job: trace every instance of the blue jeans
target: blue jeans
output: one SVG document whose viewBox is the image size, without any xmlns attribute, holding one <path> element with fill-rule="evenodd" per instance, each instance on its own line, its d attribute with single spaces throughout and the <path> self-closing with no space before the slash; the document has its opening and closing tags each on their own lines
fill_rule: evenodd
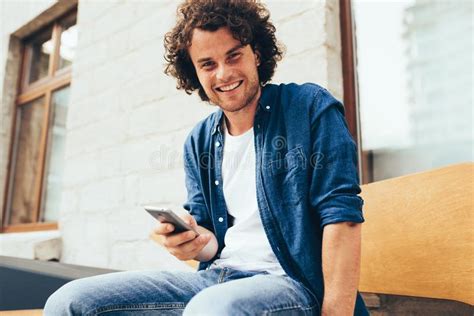
<svg viewBox="0 0 474 316">
<path fill-rule="evenodd" d="M 319 303 L 315 297 L 303 284 L 286 276 L 271 275 L 265 272 L 246 272 L 225 268 L 217 267 L 197 272 L 135 271 L 113 273 L 75 280 L 66 284 L 50 296 L 44 308 L 44 316 L 77 315 L 205 315 L 317 315 L 321 312 Z"/>
</svg>

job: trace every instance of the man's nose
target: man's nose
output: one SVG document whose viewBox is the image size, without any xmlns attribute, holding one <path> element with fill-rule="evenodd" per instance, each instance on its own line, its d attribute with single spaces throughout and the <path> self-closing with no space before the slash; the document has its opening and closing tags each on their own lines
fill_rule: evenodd
<svg viewBox="0 0 474 316">
<path fill-rule="evenodd" d="M 230 76 L 231 72 L 231 70 L 229 66 L 225 64 L 222 64 L 218 66 L 216 73 L 216 79 L 220 81 L 227 81 Z"/>
</svg>

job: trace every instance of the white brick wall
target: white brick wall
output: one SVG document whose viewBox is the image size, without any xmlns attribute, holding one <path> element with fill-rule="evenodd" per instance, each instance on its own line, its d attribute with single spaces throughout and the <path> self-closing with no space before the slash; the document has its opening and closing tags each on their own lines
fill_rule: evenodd
<svg viewBox="0 0 474 316">
<path fill-rule="evenodd" d="M 140 206 L 146 204 L 166 205 L 180 212 L 185 197 L 184 176 L 182 168 L 182 144 L 188 132 L 201 119 L 216 109 L 199 101 L 197 96 L 189 96 L 175 89 L 175 81 L 163 74 L 163 35 L 173 26 L 176 1 L 111 1 L 81 0 L 79 6 L 79 40 L 73 72 L 73 80 L 67 126 L 66 166 L 60 229 L 64 241 L 63 262 L 121 269 L 157 268 L 162 269 L 187 269 L 185 265 L 179 262 L 150 240 L 148 236 L 155 222 Z M 272 0 L 267 2 L 277 29 L 277 37 L 286 45 L 287 51 L 285 58 L 278 67 L 274 82 L 316 82 L 331 89 L 338 96 L 342 96 L 342 78 L 340 66 L 337 0 L 317 1 L 298 1 Z"/>
</svg>

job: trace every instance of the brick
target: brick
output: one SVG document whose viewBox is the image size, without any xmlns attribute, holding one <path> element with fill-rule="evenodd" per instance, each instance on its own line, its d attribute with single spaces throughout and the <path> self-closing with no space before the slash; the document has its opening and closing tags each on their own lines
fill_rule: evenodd
<svg viewBox="0 0 474 316">
<path fill-rule="evenodd" d="M 205 118 L 217 108 L 198 103 L 187 95 L 183 95 L 178 97 L 165 98 L 155 102 L 141 106 L 131 113 L 128 124 L 127 133 L 128 137 L 136 137 L 154 133 L 162 133 L 175 131 L 188 126 L 196 124 L 199 120 Z"/>
<path fill-rule="evenodd" d="M 165 14 L 172 15 L 175 11 L 177 7 L 177 2 L 174 0 L 161 0 L 157 1 L 143 0 L 128 0 L 136 6 L 136 18 L 142 18 L 150 15 L 150 12 L 155 12 L 159 11 Z"/>
<path fill-rule="evenodd" d="M 151 72 L 155 72 L 161 74 L 163 73 L 163 67 L 164 61 L 163 57 L 164 53 L 163 41 L 161 37 L 157 38 L 157 39 L 147 43 L 137 49 L 133 51 L 133 58 L 130 64 L 127 59 L 124 59 L 128 62 L 120 62 L 126 68 L 123 68 L 132 73 L 136 76 L 140 76 Z"/>
<path fill-rule="evenodd" d="M 137 20 L 136 23 L 132 24 L 128 30 L 129 36 L 128 46 L 129 50 L 133 50 L 141 48 L 143 45 L 147 45 L 151 42 L 158 42 L 163 43 L 163 37 L 166 32 L 171 29 L 174 23 L 174 16 L 165 11 L 161 10 L 158 8 L 153 8 L 154 11 L 149 11 L 147 15 Z"/>
<path fill-rule="evenodd" d="M 62 246 L 62 242 L 61 238 L 57 237 L 58 238 L 54 238 L 35 243 L 34 246 L 34 259 L 39 260 L 46 261 L 55 260 L 59 261 L 61 253 Z"/>
<path fill-rule="evenodd" d="M 123 199 L 123 201 L 124 205 L 129 206 L 139 205 L 138 194 L 138 188 L 139 178 L 140 176 L 136 173 L 125 176 L 124 179 L 125 193 Z"/>
<path fill-rule="evenodd" d="M 152 153 L 158 145 L 155 142 L 153 137 L 152 139 L 145 142 L 138 139 L 122 144 L 122 162 L 123 160 L 122 169 L 122 173 L 125 174 L 140 172 L 150 170 L 150 157 Z"/>
<path fill-rule="evenodd" d="M 123 186 L 123 182 L 122 178 L 112 178 L 104 180 L 90 183 L 83 186 L 79 193 L 79 207 L 81 212 L 95 212 L 95 215 L 105 210 L 110 210 L 119 207 L 121 204 L 124 193 Z"/>
<path fill-rule="evenodd" d="M 185 138 L 188 132 L 187 130 L 181 130 L 163 135 L 159 134 L 154 134 L 146 139 L 137 138 L 123 144 L 122 151 L 123 158 L 122 169 L 123 174 L 128 174 L 138 172 L 146 173 L 153 172 L 158 172 L 164 170 L 182 168 L 182 149 Z"/>
<path fill-rule="evenodd" d="M 177 170 L 172 170 L 147 174 L 140 177 L 139 184 L 139 201 L 144 204 L 159 205 L 169 204 L 176 201 L 177 202 L 181 201 L 184 202 L 186 196 L 184 182 L 184 172 L 181 168 Z M 174 188 L 171 191 L 170 188 Z"/>
<path fill-rule="evenodd" d="M 135 108 L 146 103 L 150 103 L 165 97 L 167 92 L 163 86 L 166 84 L 159 79 L 166 77 L 161 73 L 157 71 L 156 72 L 152 72 L 145 75 L 137 76 L 130 81 L 125 83 L 121 90 L 116 93 L 120 96 L 119 106 L 126 111 L 131 111 Z M 169 89 L 174 87 L 167 85 Z"/>
<path fill-rule="evenodd" d="M 119 31 L 128 27 L 132 24 L 136 22 L 135 17 L 135 7 L 132 3 L 122 2 L 106 10 L 103 15 L 94 20 L 93 25 L 94 32 L 93 43 L 98 42 L 104 40 Z"/>
<path fill-rule="evenodd" d="M 326 52 L 324 48 L 317 48 L 303 52 L 303 53 L 286 58 L 278 67 L 273 81 L 276 82 L 286 82 L 284 83 L 293 82 L 300 83 L 311 82 L 326 86 L 327 84 L 327 78 L 326 63 L 323 58 L 325 56 Z"/>
<path fill-rule="evenodd" d="M 121 176 L 121 171 L 122 155 L 121 157 L 122 150 L 122 146 L 115 146 L 104 150 L 99 153 L 98 164 L 100 167 L 98 174 L 99 178 L 107 178 L 112 177 Z"/>
<path fill-rule="evenodd" d="M 129 51 L 129 43 L 131 35 L 127 29 L 124 29 L 113 34 L 107 37 L 103 40 L 101 42 L 105 44 L 105 48 L 106 52 L 107 60 L 111 60 L 113 61 L 125 54 Z"/>
<path fill-rule="evenodd" d="M 98 66 L 110 61 L 109 57 L 107 56 L 108 50 L 108 41 L 101 41 L 92 45 L 86 45 L 81 42 L 81 38 L 79 38 L 76 53 L 76 59 L 74 60 L 73 73 L 73 77 L 75 80 L 78 76 L 82 76 L 84 72 L 85 73 L 89 73 L 93 69 Z M 82 32 L 78 34 L 93 32 L 93 30 L 87 29 Z"/>
<path fill-rule="evenodd" d="M 117 211 L 117 216 L 113 216 L 109 219 L 107 224 L 110 225 L 110 234 L 114 244 L 121 241 L 126 241 L 131 242 L 136 241 L 145 240 L 154 227 L 155 222 L 149 214 L 148 215 L 141 205 L 123 205 L 125 206 Z"/>
<path fill-rule="evenodd" d="M 98 163 L 98 158 L 99 156 L 97 152 L 86 153 L 77 155 L 68 159 L 64 171 L 64 185 L 67 187 L 78 185 L 85 183 L 90 182 L 97 179 L 100 167 Z"/>
<path fill-rule="evenodd" d="M 69 111 L 68 116 L 73 117 L 67 121 L 68 128 L 72 129 L 86 125 L 90 123 L 104 121 L 115 115 L 120 109 L 119 95 L 118 94 L 116 88 L 110 88 L 106 90 L 100 91 L 95 95 L 92 95 L 80 101 L 73 101 L 69 106 Z M 92 112 L 95 115 L 91 115 Z"/>
<path fill-rule="evenodd" d="M 342 61 L 340 53 L 330 49 L 328 49 L 326 53 L 327 53 L 326 62 L 327 60 L 327 88 L 337 99 L 342 100 L 343 96 L 343 82 L 342 65 Z"/>
<path fill-rule="evenodd" d="M 74 81 L 71 87 L 71 91 L 70 100 L 71 104 L 83 100 L 83 99 L 92 95 L 92 87 L 90 83 L 94 81 L 94 72 L 88 71 L 77 75 L 77 77 L 74 77 Z M 70 120 L 70 112 L 76 110 L 70 105 L 68 112 L 68 120 Z"/>
<path fill-rule="evenodd" d="M 108 11 L 113 7 L 117 5 L 118 1 L 114 0 L 103 1 L 91 0 L 80 0 L 79 3 L 78 11 L 81 24 L 96 20 L 100 16 L 101 16 Z"/>
<path fill-rule="evenodd" d="M 107 62 L 90 71 L 93 71 L 92 81 L 87 83 L 92 86 L 92 94 L 97 94 L 111 87 L 115 87 L 121 83 L 120 80 L 124 71 L 127 71 L 127 68 L 121 66 L 115 62 Z"/>
<path fill-rule="evenodd" d="M 68 214 L 74 214 L 78 212 L 79 210 L 79 201 L 78 190 L 71 188 L 63 187 L 61 199 L 61 206 L 59 218 L 59 221 L 62 221 L 64 217 L 68 216 Z"/>
<path fill-rule="evenodd" d="M 295 0 L 291 1 L 273 0 L 268 0 L 264 2 L 265 6 L 270 10 L 271 19 L 274 23 L 279 25 L 283 21 L 284 21 L 290 17 L 296 16 L 308 10 L 315 8 L 320 4 L 317 3 L 323 1 L 307 0 Z"/>
<path fill-rule="evenodd" d="M 67 136 L 66 159 L 68 159 L 75 154 L 87 152 L 91 152 L 122 143 L 125 139 L 125 130 L 124 128 L 126 120 L 125 114 L 120 114 L 114 117 L 77 128 L 68 130 Z M 89 113 L 81 113 L 81 115 L 92 115 Z"/>
<path fill-rule="evenodd" d="M 63 241 L 63 246 L 61 258 L 61 262 L 83 264 L 83 262 L 79 252 L 80 248 L 84 247 L 84 242 L 77 236 L 83 236 L 85 228 L 85 214 L 79 212 L 63 213 L 61 214 L 60 223 L 60 228 L 61 234 Z"/>
<path fill-rule="evenodd" d="M 379 308 L 381 305 L 381 301 L 379 295 L 371 293 L 363 293 L 363 299 L 365 303 L 368 308 Z"/>
<path fill-rule="evenodd" d="M 286 47 L 287 53 L 289 55 L 296 54 L 311 48 L 321 46 L 325 43 L 324 24 L 324 11 L 320 11 L 315 9 L 310 9 L 299 15 L 291 18 L 278 26 L 276 36 Z"/>
<path fill-rule="evenodd" d="M 74 216 L 69 217 L 63 222 L 64 230 L 63 228 L 64 240 L 68 240 L 68 251 L 64 252 L 63 261 L 68 263 L 79 262 L 83 265 L 106 268 L 108 264 L 110 236 L 109 235 L 109 226 L 106 219 L 111 215 L 104 212 L 98 212 L 93 216 L 86 214 L 74 214 Z M 82 222 L 82 225 L 77 224 Z M 76 226 L 81 226 L 83 227 L 74 227 Z"/>
</svg>

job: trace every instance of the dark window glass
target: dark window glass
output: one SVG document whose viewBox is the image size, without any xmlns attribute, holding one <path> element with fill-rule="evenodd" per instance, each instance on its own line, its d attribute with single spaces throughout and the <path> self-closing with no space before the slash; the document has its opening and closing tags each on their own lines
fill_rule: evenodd
<svg viewBox="0 0 474 316">
<path fill-rule="evenodd" d="M 12 158 L 12 162 L 13 176 L 11 182 L 11 192 L 7 218 L 8 224 L 19 224 L 36 222 L 35 214 L 36 194 L 35 189 L 39 174 L 39 161 L 41 137 L 43 130 L 43 123 L 45 106 L 43 97 L 19 107 L 16 119 L 15 146 Z"/>
<path fill-rule="evenodd" d="M 29 70 L 27 74 L 28 78 L 28 83 L 32 83 L 38 80 L 47 76 L 49 68 L 50 60 L 50 56 L 53 52 L 54 48 L 52 38 L 52 28 L 48 28 L 47 30 L 40 33 L 28 42 L 26 46 L 30 57 L 28 62 Z"/>
</svg>

